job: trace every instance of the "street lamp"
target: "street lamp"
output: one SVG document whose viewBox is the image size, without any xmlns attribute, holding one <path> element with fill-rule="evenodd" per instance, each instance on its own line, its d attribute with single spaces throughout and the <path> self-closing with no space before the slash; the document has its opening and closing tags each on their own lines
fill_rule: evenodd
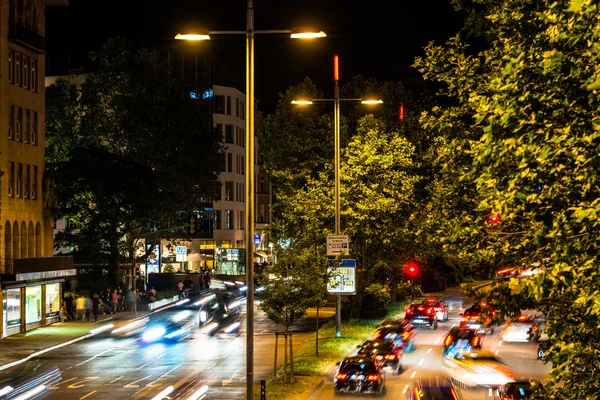
<svg viewBox="0 0 600 400">
<path fill-rule="evenodd" d="M 339 59 L 338 55 L 334 55 L 334 99 L 303 99 L 293 100 L 291 103 L 295 105 L 310 105 L 316 102 L 334 102 L 334 135 L 335 157 L 335 234 L 340 236 L 341 232 L 340 192 L 340 101 L 351 102 L 359 102 L 366 105 L 382 104 L 384 102 L 379 99 L 348 98 L 340 99 L 339 88 Z M 336 294 L 336 336 L 341 337 L 341 295 Z"/>
<path fill-rule="evenodd" d="M 204 29 L 184 34 L 177 34 L 174 39 L 195 41 L 210 40 L 210 35 L 246 35 L 246 103 L 245 107 L 246 123 L 246 157 L 246 174 L 245 178 L 246 192 L 245 210 L 246 216 L 245 242 L 246 284 L 247 325 L 246 340 L 246 398 L 251 400 L 253 396 L 254 370 L 253 366 L 254 352 L 254 344 L 253 340 L 254 332 L 253 318 L 254 294 L 253 252 L 254 224 L 254 162 L 255 158 L 254 141 L 255 137 L 254 126 L 254 34 L 289 34 L 292 39 L 306 39 L 321 38 L 327 35 L 322 31 L 298 28 L 290 30 L 254 30 L 254 17 L 253 0 L 247 0 L 246 25 L 246 31 L 209 31 Z"/>
</svg>

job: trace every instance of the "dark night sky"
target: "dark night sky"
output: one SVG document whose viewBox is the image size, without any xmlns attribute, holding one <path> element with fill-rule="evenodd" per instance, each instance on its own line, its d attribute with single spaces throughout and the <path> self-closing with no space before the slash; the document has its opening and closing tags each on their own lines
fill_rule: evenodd
<svg viewBox="0 0 600 400">
<path fill-rule="evenodd" d="M 310 41 L 291 40 L 283 36 L 266 35 L 257 37 L 255 58 L 256 72 L 256 93 L 263 111 L 272 112 L 280 93 L 309 76 L 328 97 L 332 95 L 332 59 L 334 54 L 340 54 L 341 85 L 357 73 L 383 81 L 402 81 L 410 88 L 417 89 L 418 72 L 410 67 L 415 57 L 423 54 L 422 48 L 430 41 L 442 42 L 457 32 L 460 26 L 460 15 L 453 10 L 449 0 L 349 0 L 255 0 L 255 30 L 288 29 L 299 26 L 312 26 L 320 28 L 328 34 L 328 38 Z M 176 33 L 184 31 L 186 26 L 202 26 L 212 30 L 245 30 L 245 0 L 71 0 L 69 7 L 49 8 L 47 12 L 47 48 L 49 56 L 85 54 L 89 50 L 98 48 L 100 44 L 110 37 L 125 36 L 139 43 L 159 47 L 174 45 L 172 38 Z M 212 37 L 216 40 L 194 44 L 190 51 L 211 55 L 221 60 L 234 72 L 243 77 L 245 65 L 244 36 Z"/>
</svg>

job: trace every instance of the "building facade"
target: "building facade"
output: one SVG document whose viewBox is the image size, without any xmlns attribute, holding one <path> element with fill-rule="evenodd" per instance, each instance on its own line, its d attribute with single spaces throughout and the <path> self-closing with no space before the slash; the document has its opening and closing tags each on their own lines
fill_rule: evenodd
<svg viewBox="0 0 600 400">
<path fill-rule="evenodd" d="M 45 147 L 44 126 L 45 104 L 44 72 L 45 58 L 45 7 L 50 6 L 68 6 L 68 0 L 9 0 L 0 9 L 0 72 L 0 280 L 2 308 L 2 322 L 0 326 L 0 337 L 27 330 L 57 321 L 61 299 L 62 282 L 65 277 L 74 274 L 71 258 L 53 258 L 53 212 L 57 204 L 52 192 L 52 180 L 44 178 L 44 157 Z"/>
</svg>

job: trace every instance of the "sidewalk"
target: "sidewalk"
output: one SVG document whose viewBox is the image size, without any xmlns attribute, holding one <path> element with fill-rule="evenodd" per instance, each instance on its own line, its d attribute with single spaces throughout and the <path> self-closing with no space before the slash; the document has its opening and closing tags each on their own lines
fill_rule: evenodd
<svg viewBox="0 0 600 400">
<path fill-rule="evenodd" d="M 120 326 L 128 321 L 148 315 L 149 311 L 135 314 L 131 312 L 122 312 L 120 313 L 100 316 L 97 322 L 70 321 L 66 322 L 59 322 L 48 326 L 40 327 L 30 331 L 12 335 L 0 340 L 0 370 L 8 368 L 5 365 L 21 360 L 30 356 L 35 353 L 69 342 L 87 337 L 93 329 L 112 323 L 116 327 Z"/>
</svg>

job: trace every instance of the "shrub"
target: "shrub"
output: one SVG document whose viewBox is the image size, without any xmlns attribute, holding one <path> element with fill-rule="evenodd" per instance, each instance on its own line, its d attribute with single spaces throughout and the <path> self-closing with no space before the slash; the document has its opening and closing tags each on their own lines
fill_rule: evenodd
<svg viewBox="0 0 600 400">
<path fill-rule="evenodd" d="M 378 283 L 374 283 L 366 287 L 361 314 L 361 318 L 366 319 L 383 318 L 387 313 L 386 306 L 391 302 L 391 295 L 388 287 Z"/>
</svg>

